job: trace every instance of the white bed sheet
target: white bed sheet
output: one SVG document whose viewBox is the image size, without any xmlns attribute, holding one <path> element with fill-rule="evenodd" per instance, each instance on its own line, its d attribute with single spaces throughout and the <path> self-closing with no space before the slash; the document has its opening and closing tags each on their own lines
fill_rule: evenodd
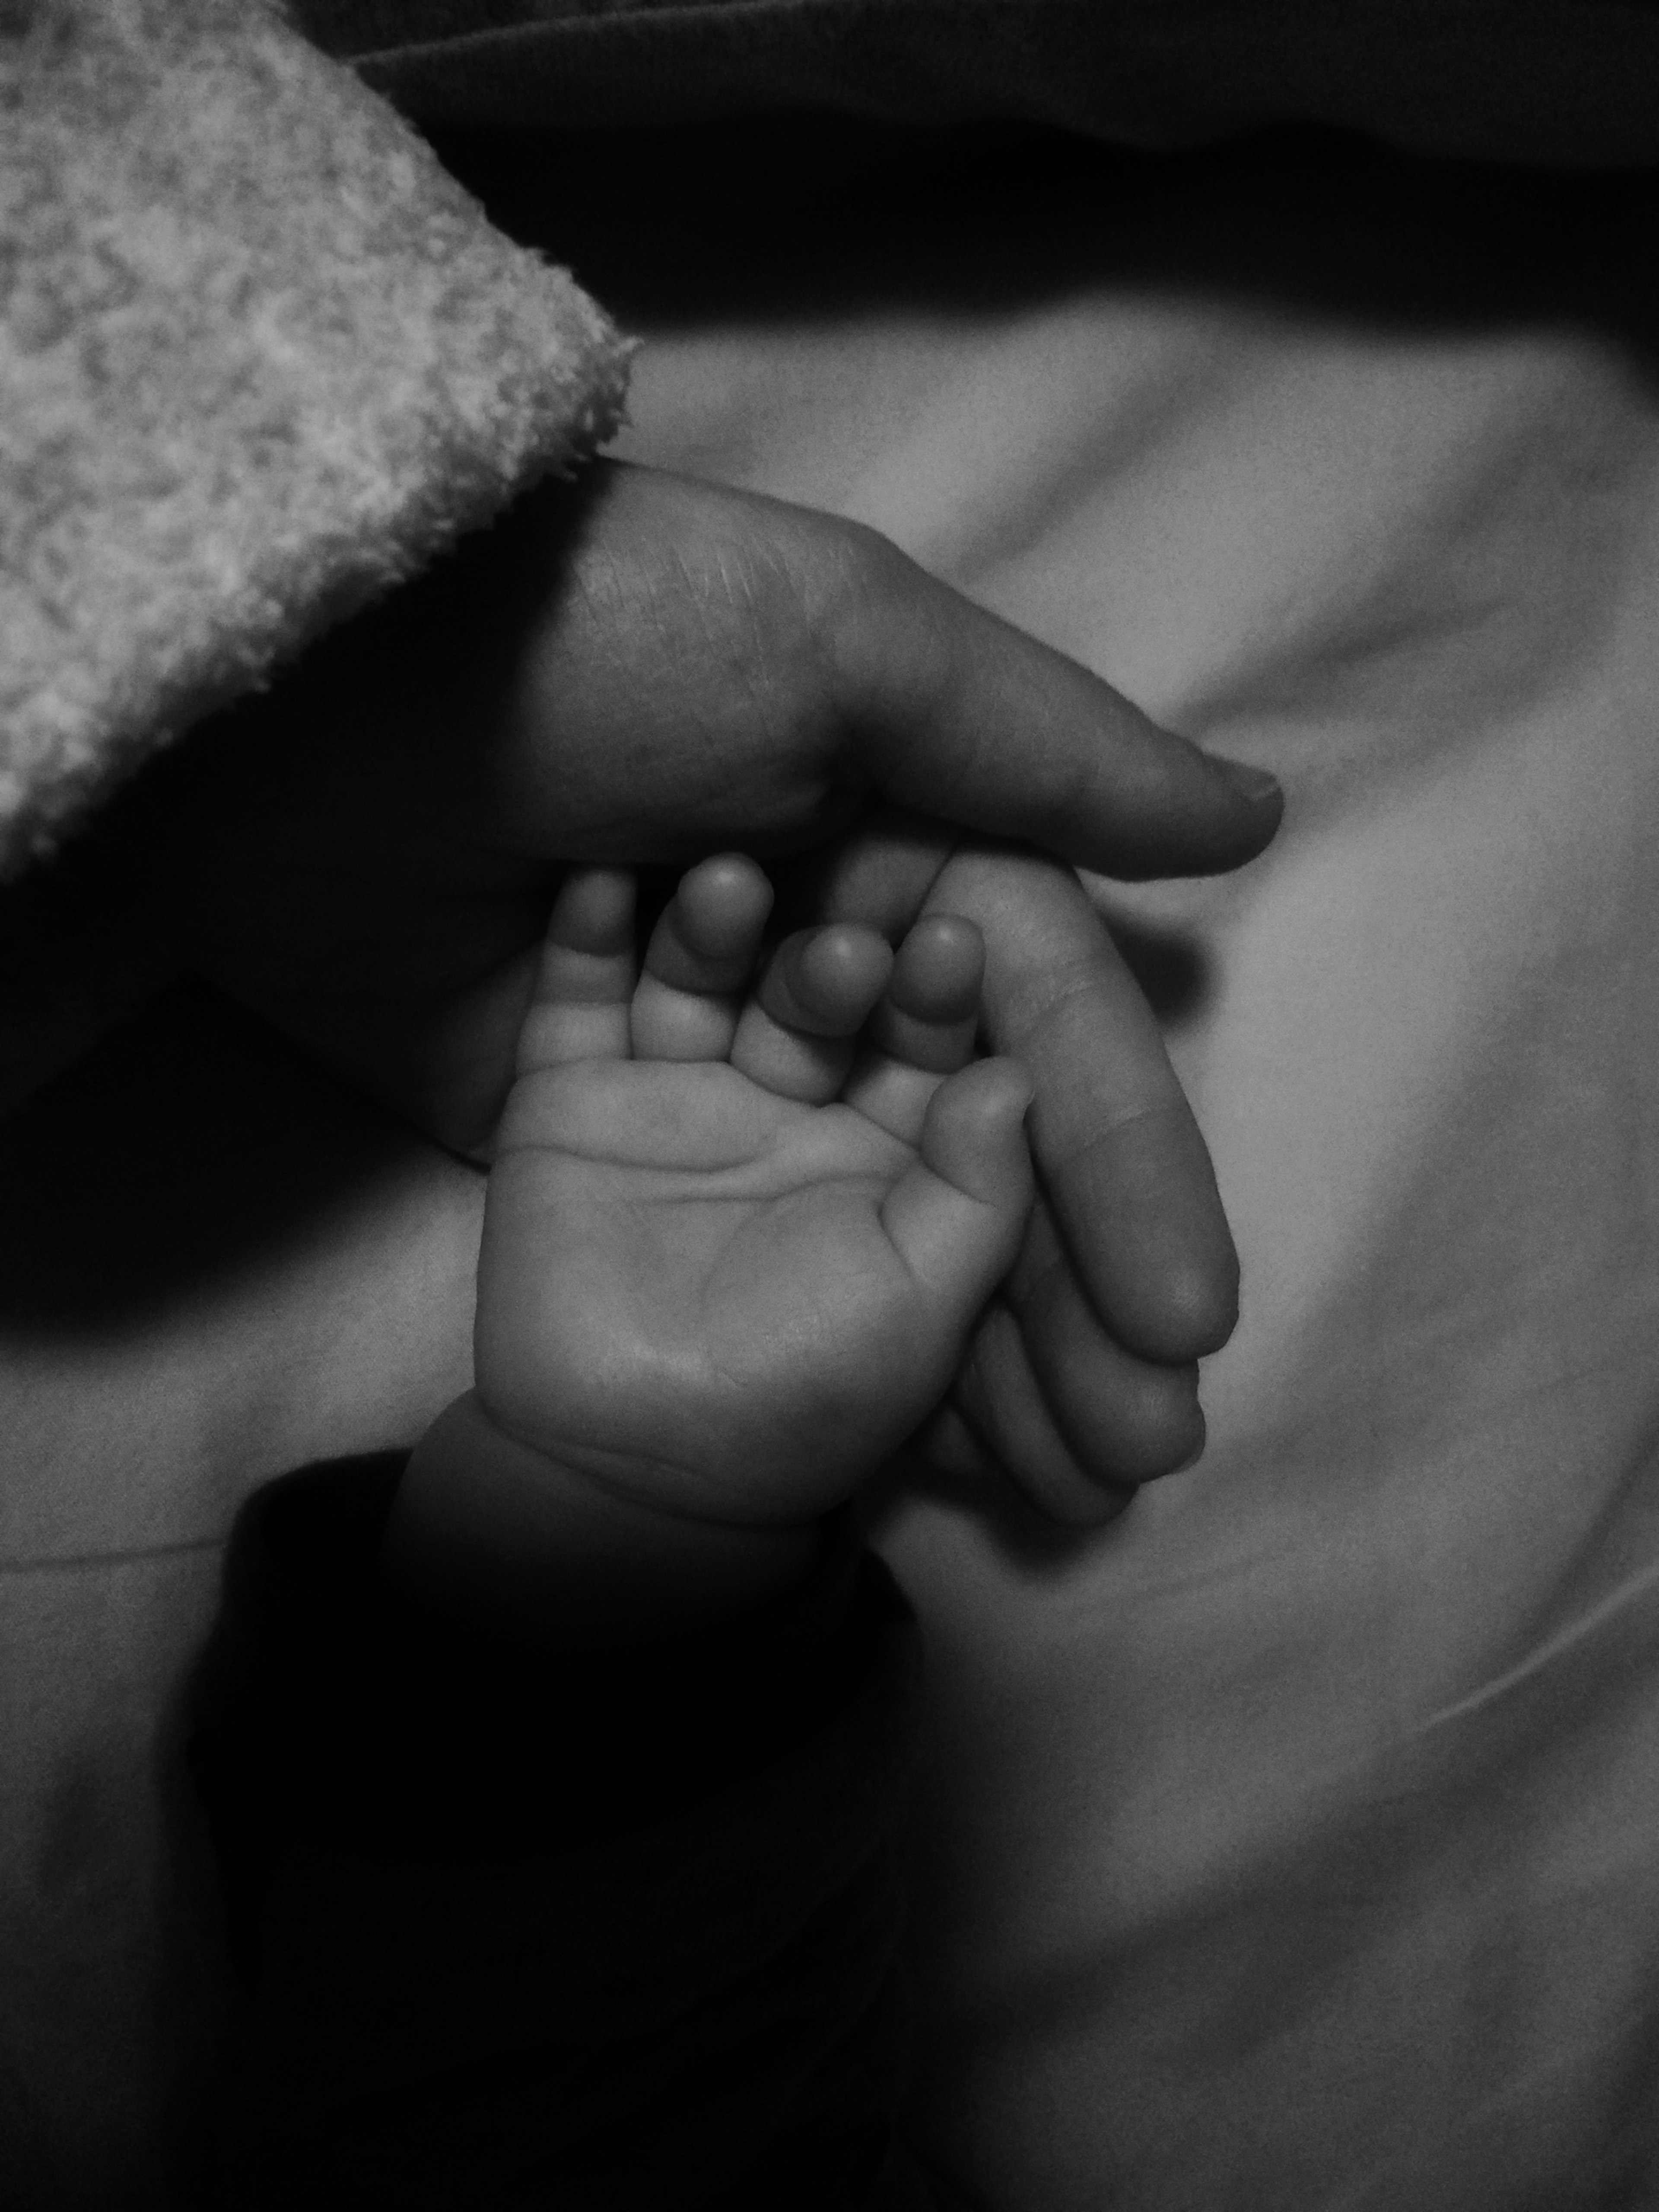
<svg viewBox="0 0 1659 2212">
<path fill-rule="evenodd" d="M 927 2136 L 993 2212 L 1508 2212 L 1659 2203 L 1659 371 L 1618 222 L 1656 206 L 1650 185 L 1413 173 L 1333 149 L 1020 170 L 1014 141 L 990 195 L 895 171 L 820 210 L 784 286 L 732 235 L 728 283 L 697 288 L 642 265 L 628 306 L 648 332 L 625 452 L 866 519 L 976 597 L 1102 671 L 1174 726 L 1283 773 L 1290 813 L 1274 852 L 1236 880 L 1101 893 L 1162 984 L 1173 1049 L 1212 1147 L 1245 1267 L 1243 1323 L 1206 1374 L 1211 1449 L 1100 1537 L 1048 1539 L 1014 1507 L 919 1484 L 883 1501 L 879 1534 L 928 1631 L 927 1747 L 915 1843 Z M 307 1454 L 407 1437 L 463 1379 L 477 1182 L 303 1074 L 248 1030 L 199 1012 L 118 1043 L 34 1127 L 15 1255 L 53 1249 L 39 1183 L 97 1152 L 110 1213 L 137 1176 L 153 1218 L 198 1207 L 207 1258 L 152 1297 L 133 1237 L 112 1233 L 137 1287 L 98 1306 L 8 1293 L 1 1382 L 8 1850 L 0 1871 L 0 2174 L 56 2173 L 64 2203 L 142 2169 L 159 2100 L 210 2014 L 210 1975 L 180 1935 L 164 1736 L 229 1510 L 252 1480 Z M 281 1206 L 266 1188 L 279 1154 L 298 1163 Z"/>
</svg>

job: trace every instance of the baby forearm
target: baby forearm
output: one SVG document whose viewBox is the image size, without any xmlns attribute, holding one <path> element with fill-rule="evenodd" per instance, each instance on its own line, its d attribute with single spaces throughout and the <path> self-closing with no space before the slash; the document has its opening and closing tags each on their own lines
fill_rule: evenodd
<svg viewBox="0 0 1659 2212">
<path fill-rule="evenodd" d="M 684 1517 L 627 1497 L 517 1441 L 491 1419 L 474 1393 L 452 1403 L 416 1449 L 400 1484 L 380 1550 L 380 1573 L 389 1589 L 406 1601 L 458 1620 L 471 1617 L 527 1641 L 601 1644 L 671 1635 L 775 1597 L 809 1572 L 822 1543 L 817 1524 L 754 1528 Z"/>
</svg>

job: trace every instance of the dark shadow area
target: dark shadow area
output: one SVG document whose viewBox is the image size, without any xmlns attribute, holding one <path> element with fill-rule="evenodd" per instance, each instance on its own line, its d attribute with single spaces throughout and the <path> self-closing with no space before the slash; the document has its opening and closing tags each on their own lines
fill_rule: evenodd
<svg viewBox="0 0 1659 2212">
<path fill-rule="evenodd" d="M 1170 1030 L 1199 1019 L 1213 1003 L 1218 983 L 1216 963 L 1209 945 L 1193 932 L 1175 927 L 1164 927 L 1113 916 L 1107 926 L 1114 944 L 1162 1025 Z"/>
<path fill-rule="evenodd" d="M 1338 132 L 1286 128 L 1196 152 L 1130 151 L 1028 125 L 906 127 L 811 114 L 652 131 L 434 132 L 437 150 L 508 231 L 564 260 L 623 322 L 650 332 L 729 319 L 779 323 L 893 305 L 940 313 L 1010 310 L 1074 289 L 1079 275 L 1155 295 L 1179 291 L 1363 327 L 1450 332 L 1581 325 L 1616 339 L 1651 377 L 1659 368 L 1659 295 L 1645 276 L 1649 242 L 1659 231 L 1659 174 L 1642 170 L 1586 173 L 1413 158 Z"/>
<path fill-rule="evenodd" d="M 353 1095 L 261 1024 L 204 985 L 179 984 L 10 1117 L 0 1157 L 0 1323 L 24 1338 L 109 1333 L 152 1317 L 168 1304 L 239 1278 L 285 1249 L 387 1170 L 398 1139 L 392 1117 Z"/>
</svg>

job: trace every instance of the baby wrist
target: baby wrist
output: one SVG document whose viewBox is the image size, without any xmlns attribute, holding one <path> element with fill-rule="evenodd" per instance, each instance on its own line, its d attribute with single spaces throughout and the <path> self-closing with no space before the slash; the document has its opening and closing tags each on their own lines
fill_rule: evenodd
<svg viewBox="0 0 1659 2212">
<path fill-rule="evenodd" d="M 822 1546 L 819 1525 L 752 1528 L 698 1520 L 629 1497 L 520 1441 L 496 1423 L 471 1391 L 447 1408 L 416 1448 L 402 1478 L 383 1540 L 379 1566 L 383 1582 L 400 1601 L 535 1641 L 617 1644 L 687 1632 L 780 1595 L 810 1572 Z"/>
</svg>

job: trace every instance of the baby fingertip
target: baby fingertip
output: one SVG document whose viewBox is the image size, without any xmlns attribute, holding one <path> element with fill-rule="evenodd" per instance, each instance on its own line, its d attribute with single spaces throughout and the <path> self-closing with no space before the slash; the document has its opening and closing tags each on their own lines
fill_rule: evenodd
<svg viewBox="0 0 1659 2212">
<path fill-rule="evenodd" d="M 632 948 L 637 883 L 634 870 L 623 867 L 597 866 L 569 868 L 558 886 L 550 911 L 546 934 L 550 942 L 567 950 L 607 955 Z"/>
<path fill-rule="evenodd" d="M 745 854 L 732 852 L 713 855 L 696 864 L 682 877 L 672 902 L 674 929 L 687 951 L 708 961 L 723 962 L 757 948 L 775 896 L 772 884 L 759 863 Z"/>
<path fill-rule="evenodd" d="M 1015 1122 L 1023 1122 L 1036 1097 L 1036 1085 L 1024 1065 L 1010 1055 L 991 1055 L 974 1063 L 964 1074 L 976 1074 L 987 1087 L 987 1109 Z"/>
<path fill-rule="evenodd" d="M 892 1004 L 902 1012 L 931 1023 L 944 1024 L 963 1019 L 977 1012 L 985 966 L 984 940 L 977 926 L 965 918 L 943 912 L 925 914 L 915 924 L 899 947 L 887 992 Z"/>
<path fill-rule="evenodd" d="M 1017 1214 L 1029 1205 L 1032 1178 L 1030 1149 L 1024 1133 L 1024 1120 L 1032 1093 L 1029 1078 L 1017 1062 L 1004 1057 L 975 1062 L 942 1081 L 929 1102 L 921 1132 L 921 1150 L 923 1159 L 957 1188 Z"/>
<path fill-rule="evenodd" d="M 861 923 L 837 922 L 800 931 L 783 943 L 763 979 L 759 998 L 768 1012 L 782 1024 L 821 1036 L 849 1036 L 860 1027 L 885 990 L 893 965 L 892 950 L 877 931 Z"/>
</svg>

